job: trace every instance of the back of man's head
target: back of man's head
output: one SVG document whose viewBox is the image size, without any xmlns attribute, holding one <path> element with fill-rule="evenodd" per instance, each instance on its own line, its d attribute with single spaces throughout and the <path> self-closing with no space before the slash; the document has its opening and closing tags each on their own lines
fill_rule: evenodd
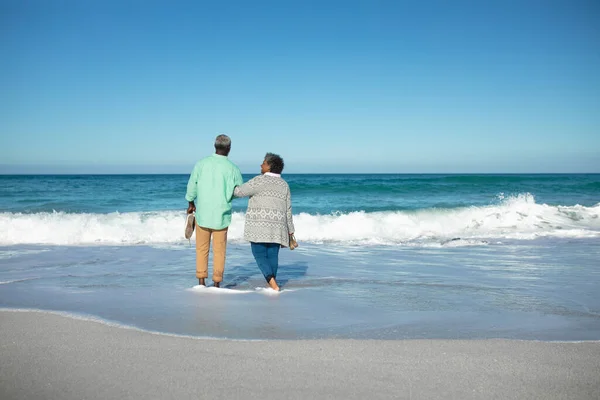
<svg viewBox="0 0 600 400">
<path fill-rule="evenodd" d="M 228 155 L 230 151 L 231 147 L 231 140 L 227 135 L 221 134 L 216 137 L 214 146 L 217 154 L 226 155 Z"/>
</svg>

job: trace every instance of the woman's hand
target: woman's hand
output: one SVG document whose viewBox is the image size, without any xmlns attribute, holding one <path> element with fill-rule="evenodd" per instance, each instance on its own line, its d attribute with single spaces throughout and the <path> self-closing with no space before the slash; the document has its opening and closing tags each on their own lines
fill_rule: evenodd
<svg viewBox="0 0 600 400">
<path fill-rule="evenodd" d="M 293 250 L 298 247 L 298 244 L 296 240 L 295 241 L 294 233 L 290 233 L 289 236 L 289 246 L 290 250 Z"/>
</svg>

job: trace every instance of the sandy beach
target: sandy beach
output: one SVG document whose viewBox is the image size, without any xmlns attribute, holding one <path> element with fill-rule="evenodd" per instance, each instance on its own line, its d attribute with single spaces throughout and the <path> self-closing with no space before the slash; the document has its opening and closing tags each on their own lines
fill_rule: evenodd
<svg viewBox="0 0 600 400">
<path fill-rule="evenodd" d="M 330 398 L 349 399 L 382 398 L 420 399 L 598 399 L 600 395 L 600 342 L 563 343 L 499 340 L 416 340 L 382 341 L 371 340 L 249 341 L 213 340 L 168 336 L 118 327 L 46 313 L 1 311 L 0 316 L 0 399 L 107 399 L 222 398 L 233 399 Z"/>
</svg>

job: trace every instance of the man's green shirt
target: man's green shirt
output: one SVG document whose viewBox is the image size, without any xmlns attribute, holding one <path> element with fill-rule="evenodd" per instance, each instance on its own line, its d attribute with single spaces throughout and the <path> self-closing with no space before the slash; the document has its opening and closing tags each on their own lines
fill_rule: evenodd
<svg viewBox="0 0 600 400">
<path fill-rule="evenodd" d="M 233 193 L 236 186 L 243 184 L 242 176 L 238 167 L 225 156 L 215 154 L 198 161 L 190 176 L 187 187 L 186 200 L 190 202 L 195 200 L 196 210 L 195 214 L 197 225 L 206 228 L 218 230 L 226 228 L 230 225 Z"/>
</svg>

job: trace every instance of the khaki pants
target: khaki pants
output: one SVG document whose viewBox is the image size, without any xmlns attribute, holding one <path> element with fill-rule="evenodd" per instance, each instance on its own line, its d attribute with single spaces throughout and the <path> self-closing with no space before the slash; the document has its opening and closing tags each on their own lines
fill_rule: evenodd
<svg viewBox="0 0 600 400">
<path fill-rule="evenodd" d="M 196 226 L 196 278 L 208 278 L 208 267 L 209 249 L 212 235 L 213 247 L 213 282 L 221 282 L 223 278 L 227 240 L 227 236 L 228 228 L 217 230 Z"/>
</svg>

